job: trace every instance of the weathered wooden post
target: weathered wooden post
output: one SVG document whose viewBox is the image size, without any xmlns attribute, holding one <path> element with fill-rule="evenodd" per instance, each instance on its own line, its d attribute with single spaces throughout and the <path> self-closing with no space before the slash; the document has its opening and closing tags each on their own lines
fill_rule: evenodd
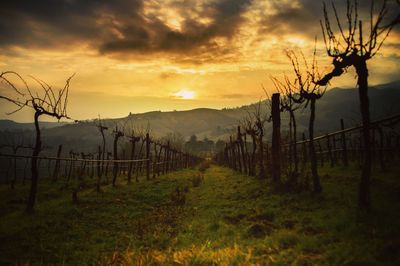
<svg viewBox="0 0 400 266">
<path fill-rule="evenodd" d="M 53 176 L 54 181 L 56 181 L 58 178 L 60 166 L 60 159 L 59 159 L 61 155 L 62 147 L 64 145 L 60 144 L 58 147 L 57 154 L 56 158 L 57 157 L 54 169 Z"/>
<path fill-rule="evenodd" d="M 242 167 L 241 156 L 240 145 L 238 140 L 234 141 L 235 150 L 237 151 L 237 155 L 238 171 L 241 172 L 242 172 Z"/>
<path fill-rule="evenodd" d="M 332 138 L 333 142 L 332 140 L 333 148 L 332 146 L 333 150 L 333 155 L 332 153 L 333 157 L 332 157 L 333 159 L 333 165 L 336 166 L 337 162 L 337 154 L 336 139 L 335 135 L 332 135 Z"/>
<path fill-rule="evenodd" d="M 240 126 L 237 127 L 238 132 L 237 133 L 238 137 L 238 141 L 241 155 L 242 155 L 243 168 L 243 172 L 246 173 L 247 173 L 246 157 L 244 145 L 242 137 L 242 135 Z"/>
<path fill-rule="evenodd" d="M 272 104 L 271 108 L 272 124 L 272 149 L 271 164 L 272 170 L 271 168 L 273 182 L 277 185 L 280 183 L 281 169 L 280 161 L 281 157 L 280 145 L 280 126 L 281 122 L 280 115 L 280 94 L 275 92 L 272 96 Z"/>
<path fill-rule="evenodd" d="M 150 142 L 149 133 L 146 133 L 146 177 L 148 181 L 150 178 Z"/>
<path fill-rule="evenodd" d="M 153 141 L 154 154 L 152 162 L 152 178 L 154 179 L 156 177 L 157 169 L 156 170 L 157 164 L 157 153 L 158 155 L 157 148 L 157 144 L 154 142 Z"/>
<path fill-rule="evenodd" d="M 378 125 L 377 130 L 379 134 L 379 154 L 380 166 L 382 171 L 385 171 L 386 169 L 385 163 L 384 160 L 384 133 L 381 127 L 379 127 Z"/>
<path fill-rule="evenodd" d="M 225 143 L 224 152 L 224 162 L 225 166 L 229 166 L 228 167 L 230 166 L 229 159 L 229 153 L 227 143 Z"/>
<path fill-rule="evenodd" d="M 232 138 L 232 136 L 230 136 L 230 146 L 232 161 L 232 167 L 235 171 L 237 170 L 236 155 L 235 148 Z"/>
<path fill-rule="evenodd" d="M 97 167 L 97 176 L 96 191 L 99 192 L 100 192 L 100 183 L 102 174 L 102 170 L 101 168 L 102 164 L 101 161 L 102 163 L 101 157 L 102 159 L 102 150 L 100 145 L 98 146 Z"/>
<path fill-rule="evenodd" d="M 119 138 L 124 136 L 123 132 L 119 131 L 117 126 L 115 130 L 113 133 L 114 133 L 113 152 L 114 161 L 113 170 L 113 179 L 112 184 L 115 188 L 117 176 L 119 171 L 118 156 L 118 142 Z"/>
<path fill-rule="evenodd" d="M 70 151 L 70 160 L 71 158 L 70 162 L 69 169 L 68 173 L 67 182 L 68 183 L 71 177 L 73 171 L 74 165 L 74 160 L 73 153 L 74 152 Z"/>
<path fill-rule="evenodd" d="M 302 142 L 303 158 L 303 164 L 306 164 L 308 161 L 308 156 L 307 145 L 306 145 L 307 143 L 304 131 L 303 133 L 302 136 L 303 144 Z"/>
<path fill-rule="evenodd" d="M 330 166 L 333 167 L 334 165 L 332 153 L 331 143 L 330 139 L 330 135 L 328 134 L 326 134 L 327 145 L 328 153 L 328 157 L 330 162 Z"/>
<path fill-rule="evenodd" d="M 159 150 L 157 158 L 158 158 L 157 161 L 157 175 L 160 176 L 160 164 L 162 163 L 161 160 L 161 156 L 163 148 L 163 145 L 161 144 L 159 144 Z"/>
<path fill-rule="evenodd" d="M 344 166 L 347 167 L 348 165 L 348 160 L 347 147 L 346 138 L 344 130 L 344 121 L 345 120 L 341 119 L 341 127 L 342 133 L 341 133 L 342 151 L 342 158 Z"/>
<path fill-rule="evenodd" d="M 324 165 L 324 155 L 320 140 L 318 140 L 317 143 L 318 143 L 319 151 L 319 155 L 321 166 L 322 168 Z"/>
<path fill-rule="evenodd" d="M 170 164 L 169 159 L 170 161 L 170 143 L 168 140 L 167 145 L 165 151 L 165 172 L 167 173 L 169 172 Z"/>
<path fill-rule="evenodd" d="M 109 167 L 109 162 L 111 154 L 111 152 L 107 152 L 107 158 L 106 156 L 107 162 L 106 161 L 105 172 L 106 182 L 108 185 L 109 179 L 108 180 Z"/>
<path fill-rule="evenodd" d="M 267 169 L 271 170 L 271 161 L 270 150 L 269 145 L 270 144 L 266 143 L 265 148 L 265 158 Z"/>
<path fill-rule="evenodd" d="M 131 142 L 131 146 L 130 161 L 128 167 L 128 184 L 131 183 L 132 173 L 133 167 L 133 163 L 135 152 L 135 150 L 136 142 L 140 140 L 140 137 L 136 137 L 132 134 L 131 136 L 128 136 L 129 140 L 130 144 Z"/>
<path fill-rule="evenodd" d="M 86 167 L 86 163 L 85 156 L 83 152 L 81 152 L 81 157 L 82 161 L 81 165 L 81 169 L 79 173 L 79 179 L 83 179 L 82 178 L 85 173 Z"/>
</svg>

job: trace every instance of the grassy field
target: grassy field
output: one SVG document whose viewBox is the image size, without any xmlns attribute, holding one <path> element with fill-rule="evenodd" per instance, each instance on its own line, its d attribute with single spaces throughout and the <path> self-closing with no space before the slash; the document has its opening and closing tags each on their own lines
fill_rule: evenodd
<svg viewBox="0 0 400 266">
<path fill-rule="evenodd" d="M 72 203 L 71 190 L 61 183 L 41 183 L 36 213 L 32 216 L 23 214 L 24 204 L 28 186 L 19 186 L 13 191 L 7 186 L 0 187 L 0 264 L 60 264 L 75 265 L 98 264 L 159 265 L 379 265 L 400 265 L 400 193 L 399 166 L 385 173 L 374 172 L 373 187 L 373 211 L 367 214 L 356 212 L 356 194 L 359 171 L 355 168 L 325 168 L 320 170 L 324 189 L 322 196 L 314 196 L 308 191 L 278 194 L 271 191 L 268 182 L 239 174 L 225 168 L 213 165 L 205 171 L 204 180 L 194 177 L 200 172 L 196 169 L 184 170 L 151 180 L 127 185 L 121 182 L 117 187 L 103 186 L 103 193 L 98 194 L 92 189 L 87 189 L 79 193 L 79 200 L 77 204 Z"/>
</svg>

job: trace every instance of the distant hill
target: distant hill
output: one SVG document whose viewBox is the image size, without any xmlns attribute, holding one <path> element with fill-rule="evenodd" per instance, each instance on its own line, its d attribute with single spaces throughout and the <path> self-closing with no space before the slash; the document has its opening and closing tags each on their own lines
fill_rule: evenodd
<svg viewBox="0 0 400 266">
<path fill-rule="evenodd" d="M 116 119 L 108 119 L 103 122 L 112 129 L 117 125 L 121 128 L 125 125 L 126 129 L 133 125 L 136 130 L 145 129 L 149 124 L 152 136 L 161 137 L 171 132 L 177 132 L 187 139 L 195 133 L 199 139 L 206 137 L 214 140 L 227 138 L 245 116 L 254 109 L 255 105 L 250 105 L 237 108 L 220 110 L 214 109 L 202 108 L 185 111 L 179 111 L 165 112 L 157 111 L 138 114 L 132 114 L 127 117 Z M 344 119 L 346 126 L 358 125 L 360 121 L 358 94 L 357 89 L 347 89 L 335 88 L 326 92 L 323 98 L 317 102 L 316 129 L 317 133 L 323 133 L 339 129 L 340 125 L 340 118 Z M 60 143 L 78 150 L 95 150 L 101 141 L 100 134 L 92 121 L 73 124 L 42 122 L 44 140 L 50 146 L 55 146 Z M 371 116 L 373 120 L 400 113 L 400 81 L 371 87 L 369 91 Z M 33 129 L 33 123 L 18 123 L 8 120 L 0 120 L 0 131 L 23 129 Z M 299 132 L 306 131 L 309 114 L 308 110 L 298 110 L 297 117 Z M 287 114 L 282 114 L 282 128 L 287 130 L 288 118 Z M 111 144 L 111 130 L 107 130 L 107 142 Z M 266 124 L 266 137 L 269 138 L 270 124 Z"/>
<path fill-rule="evenodd" d="M 15 122 L 11 120 L 0 120 L 0 131 L 4 131 L 7 130 L 11 131 L 20 130 L 34 130 L 34 123 L 21 123 Z M 40 127 L 44 129 L 47 129 L 62 126 L 70 123 L 66 122 L 39 122 Z"/>
</svg>

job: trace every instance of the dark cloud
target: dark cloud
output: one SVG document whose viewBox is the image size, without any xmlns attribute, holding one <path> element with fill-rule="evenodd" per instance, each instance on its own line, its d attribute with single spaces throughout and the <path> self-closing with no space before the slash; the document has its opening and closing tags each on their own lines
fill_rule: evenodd
<svg viewBox="0 0 400 266">
<path fill-rule="evenodd" d="M 185 15 L 181 29 L 177 30 L 172 29 L 156 16 L 146 15 L 144 8 L 144 0 L 122 0 L 112 1 L 90 0 L 47 0 L 35 1 L 27 0 L 23 1 L 7 0 L 1 2 L 0 17 L 0 46 L 4 47 L 13 46 L 51 48 L 57 48 L 61 46 L 72 46 L 78 43 L 87 43 L 104 54 L 145 54 L 163 52 L 161 53 L 183 54 L 188 52 L 215 51 L 226 53 L 226 47 L 218 47 L 214 39 L 220 37 L 229 39 L 233 37 L 238 27 L 243 21 L 242 14 L 250 4 L 251 0 L 218 0 L 201 4 L 201 9 L 196 11 L 200 17 L 208 18 L 210 23 L 202 23 L 191 17 L 189 12 L 183 12 L 190 7 L 190 1 L 175 3 L 175 8 L 180 8 L 180 14 Z"/>
<path fill-rule="evenodd" d="M 207 24 L 201 23 L 189 17 L 185 17 L 180 30 L 173 30 L 166 25 L 156 17 L 150 18 L 141 21 L 142 26 L 137 26 L 136 22 L 127 21 L 117 28 L 124 38 L 107 41 L 101 46 L 101 51 L 105 53 L 126 51 L 135 52 L 175 52 L 182 53 L 205 48 L 215 48 L 214 38 L 217 37 L 231 38 L 235 33 L 240 23 L 243 21 L 242 14 L 250 4 L 250 0 L 239 0 L 235 1 L 227 0 L 222 0 L 204 4 L 199 14 L 210 19 L 211 23 Z"/>
<path fill-rule="evenodd" d="M 119 59 L 143 58 L 149 55 L 159 54 L 163 56 L 167 54 L 171 60 L 187 63 L 224 62 L 233 62 L 239 55 L 239 48 L 233 39 L 238 31 L 239 27 L 245 23 L 245 19 L 243 15 L 248 9 L 253 7 L 252 2 L 264 0 L 205 0 L 201 2 L 194 0 L 172 1 L 119 0 L 108 1 L 100 0 L 2 0 L 0 8 L 0 52 L 5 51 L 10 47 L 17 46 L 28 48 L 60 49 L 66 47 L 74 48 L 78 44 L 87 44 L 101 54 L 109 55 Z M 266 39 L 270 36 L 281 36 L 292 33 L 300 34 L 312 38 L 321 32 L 319 21 L 322 17 L 322 1 L 309 0 L 287 1 L 269 0 L 272 12 L 265 15 L 264 10 L 259 10 L 260 20 L 258 40 Z M 172 28 L 155 12 L 149 14 L 145 8 L 148 3 L 157 4 L 156 11 L 161 12 L 173 8 L 182 19 L 180 29 Z M 371 3 L 366 0 L 359 4 L 360 14 L 367 14 Z M 334 0 L 340 14 L 344 16 L 346 0 Z"/>
<path fill-rule="evenodd" d="M 323 20 L 323 3 L 326 3 L 332 27 L 337 30 L 337 24 L 334 15 L 332 4 L 336 7 L 342 26 L 347 26 L 347 20 L 346 13 L 347 1 L 345 0 L 322 1 L 308 0 L 300 0 L 296 2 L 286 1 L 271 0 L 273 15 L 263 16 L 259 32 L 261 35 L 270 34 L 279 35 L 292 34 L 294 33 L 302 35 L 311 39 L 318 35 L 321 36 L 321 31 L 320 20 Z M 358 10 L 359 18 L 365 22 L 369 21 L 369 16 L 371 5 L 371 0 L 364 0 L 362 1 L 358 1 Z M 386 17 L 387 21 L 393 19 L 398 9 L 394 3 L 389 1 L 387 5 L 389 11 Z M 376 15 L 381 8 L 382 1 L 375 1 L 374 12 Z M 354 0 L 349 2 L 354 4 Z"/>
<path fill-rule="evenodd" d="M 299 33 L 308 36 L 317 34 L 319 29 L 319 16 L 322 10 L 322 1 L 303 0 L 299 1 L 298 5 L 294 5 L 293 2 L 271 1 L 273 13 L 274 14 L 263 17 L 259 33 L 262 35 L 268 34 L 272 34 L 274 35 L 279 34 L 281 35 L 293 33 Z"/>
</svg>

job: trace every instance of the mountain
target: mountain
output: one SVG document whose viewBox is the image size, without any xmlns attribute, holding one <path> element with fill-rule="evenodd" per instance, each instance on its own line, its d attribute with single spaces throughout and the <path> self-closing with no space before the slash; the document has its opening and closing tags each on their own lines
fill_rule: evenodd
<svg viewBox="0 0 400 266">
<path fill-rule="evenodd" d="M 165 112 L 157 111 L 138 114 L 131 114 L 127 117 L 116 119 L 107 119 L 102 122 L 110 128 L 106 133 L 108 145 L 112 144 L 112 130 L 117 124 L 119 128 L 133 128 L 137 132 L 143 131 L 150 126 L 152 136 L 159 138 L 171 132 L 179 132 L 186 140 L 195 133 L 200 140 L 206 137 L 214 140 L 227 138 L 234 131 L 241 120 L 254 110 L 256 104 L 246 106 L 222 110 L 202 108 L 185 111 L 179 111 Z M 360 123 L 358 93 L 357 89 L 347 89 L 335 88 L 327 91 L 323 97 L 316 104 L 316 133 L 320 134 L 339 129 L 340 125 L 340 118 L 344 119 L 346 127 L 355 125 Z M 72 124 L 41 122 L 44 142 L 53 149 L 62 143 L 72 149 L 83 151 L 94 151 L 101 142 L 101 137 L 95 125 L 95 120 Z M 400 81 L 371 87 L 369 92 L 371 116 L 373 120 L 400 113 Z M 0 131 L 22 129 L 33 129 L 33 123 L 18 123 L 8 120 L 0 120 Z M 297 111 L 298 132 L 303 132 L 307 129 L 309 114 L 308 108 Z M 282 131 L 287 130 L 288 114 L 282 114 Z M 271 125 L 267 122 L 265 132 L 268 140 L 270 132 Z M 265 101 L 261 107 L 266 112 Z"/>
<path fill-rule="evenodd" d="M 34 130 L 34 123 L 21 123 L 15 122 L 11 120 L 0 120 L 0 131 L 4 131 L 7 130 L 11 131 L 22 130 Z M 67 122 L 39 122 L 40 128 L 46 129 L 63 126 L 63 125 L 70 124 Z"/>
</svg>

